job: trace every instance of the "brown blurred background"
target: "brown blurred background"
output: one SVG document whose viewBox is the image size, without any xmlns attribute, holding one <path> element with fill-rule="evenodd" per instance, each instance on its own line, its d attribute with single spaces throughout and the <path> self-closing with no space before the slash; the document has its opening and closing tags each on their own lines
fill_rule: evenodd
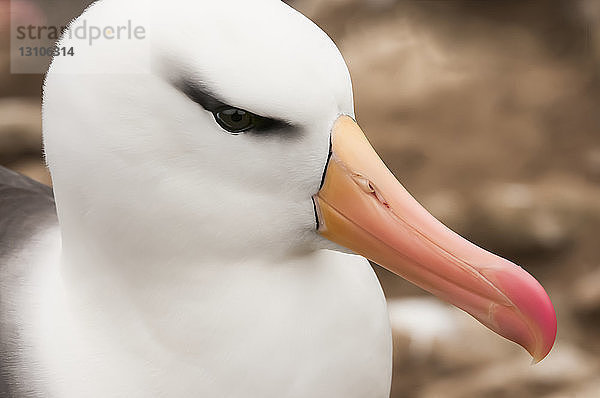
<svg viewBox="0 0 600 398">
<path fill-rule="evenodd" d="M 600 0 L 501 1 L 292 0 L 288 2 L 319 24 L 337 42 L 353 76 L 358 120 L 385 161 L 414 196 L 447 225 L 477 243 L 524 266 L 545 285 L 556 307 L 559 320 L 558 341 L 552 353 L 539 365 L 531 366 L 526 352 L 496 336 L 459 311 L 446 306 L 407 283 L 377 268 L 389 300 L 395 347 L 393 397 L 600 397 Z M 41 160 L 40 117 L 41 75 L 15 75 L 9 73 L 8 0 L 0 0 L 0 164 L 17 170 L 47 184 L 51 182 Z M 78 14 L 89 0 L 50 0 L 45 3 L 50 11 L 63 13 L 65 22 Z"/>
</svg>

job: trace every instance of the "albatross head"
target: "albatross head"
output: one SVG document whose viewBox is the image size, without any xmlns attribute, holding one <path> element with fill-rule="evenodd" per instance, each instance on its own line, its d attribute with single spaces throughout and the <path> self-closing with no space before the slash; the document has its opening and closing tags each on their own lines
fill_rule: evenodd
<svg viewBox="0 0 600 398">
<path fill-rule="evenodd" d="M 128 1 L 104 0 L 91 7 L 71 26 L 115 26 L 142 21 L 148 34 L 143 42 L 115 45 L 113 40 L 100 40 L 90 46 L 74 38 L 64 37 L 59 46 L 74 47 L 76 56 L 55 58 L 47 78 L 44 105 L 45 150 L 53 177 L 65 251 L 78 252 L 80 256 L 110 256 L 122 262 L 189 261 L 199 257 L 230 258 L 286 255 L 327 248 L 357 252 L 470 313 L 489 328 L 523 346 L 539 361 L 551 350 L 556 330 L 555 312 L 543 288 L 521 268 L 467 242 L 435 220 L 401 186 L 371 148 L 354 119 L 351 81 L 345 63 L 333 42 L 311 22 L 278 0 L 162 1 Z"/>
<path fill-rule="evenodd" d="M 143 252 L 157 250 L 153 255 L 255 256 L 258 249 L 262 254 L 315 247 L 327 241 L 315 233 L 316 222 L 312 195 L 318 191 L 329 153 L 329 132 L 340 114 L 353 116 L 352 88 L 348 71 L 341 55 L 324 31 L 280 1 L 133 2 L 103 1 L 90 8 L 74 25 L 87 21 L 87 26 L 123 26 L 128 20 L 147 29 L 147 38 L 139 43 L 124 43 L 123 48 L 101 40 L 91 46 L 78 46 L 74 57 L 55 58 L 45 86 L 45 142 L 64 228 L 77 228 L 76 235 L 94 233 L 94 242 L 123 234 L 121 242 L 130 248 L 138 242 Z M 128 74 L 84 73 L 99 67 L 123 68 Z M 148 45 L 143 54 L 128 51 L 127 44 Z M 73 45 L 67 38 L 60 44 L 69 47 Z"/>
</svg>

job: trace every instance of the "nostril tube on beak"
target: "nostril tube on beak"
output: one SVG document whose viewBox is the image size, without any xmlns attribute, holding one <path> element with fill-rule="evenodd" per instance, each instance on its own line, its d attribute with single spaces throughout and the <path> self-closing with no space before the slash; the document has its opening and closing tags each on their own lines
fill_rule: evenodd
<svg viewBox="0 0 600 398">
<path fill-rule="evenodd" d="M 381 204 L 389 208 L 389 205 L 380 192 L 375 186 L 373 182 L 359 174 L 353 174 L 352 177 L 353 180 L 365 193 L 370 194 L 376 198 Z"/>
<path fill-rule="evenodd" d="M 366 178 L 358 174 L 354 174 L 353 173 L 352 178 L 357 185 L 366 193 L 372 194 L 375 193 L 375 189 L 371 182 Z"/>
</svg>

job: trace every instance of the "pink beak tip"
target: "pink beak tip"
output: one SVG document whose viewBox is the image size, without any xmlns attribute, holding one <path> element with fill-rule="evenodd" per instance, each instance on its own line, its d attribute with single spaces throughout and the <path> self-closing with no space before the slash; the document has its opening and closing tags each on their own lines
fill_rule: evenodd
<svg viewBox="0 0 600 398">
<path fill-rule="evenodd" d="M 557 331 L 557 321 L 555 309 L 547 293 L 538 281 L 521 267 L 514 265 L 508 273 L 501 272 L 496 274 L 496 281 L 521 314 L 522 321 L 528 326 L 526 331 L 512 325 L 506 325 L 508 330 L 516 332 L 513 336 L 505 336 L 521 345 L 532 355 L 534 364 L 540 363 L 549 353 L 555 342 Z M 515 320 L 506 319 L 509 324 Z"/>
</svg>

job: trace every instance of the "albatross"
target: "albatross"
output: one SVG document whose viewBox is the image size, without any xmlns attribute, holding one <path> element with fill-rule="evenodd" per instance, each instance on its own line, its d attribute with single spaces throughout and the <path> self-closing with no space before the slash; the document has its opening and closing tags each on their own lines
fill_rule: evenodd
<svg viewBox="0 0 600 398">
<path fill-rule="evenodd" d="M 356 122 L 351 81 L 346 64 L 332 40 L 311 21 L 279 0 L 170 0 L 102 0 L 94 4 L 69 26 L 111 26 L 122 20 L 144 21 L 148 37 L 121 47 L 110 40 L 98 40 L 91 45 L 65 33 L 58 46 L 75 49 L 75 56 L 57 56 L 52 62 L 44 86 L 43 127 L 45 151 L 54 191 L 5 169 L 0 172 L 0 395 L 10 397 L 299 397 L 388 398 L 392 369 L 392 338 L 385 298 L 367 258 L 472 315 L 486 327 L 525 348 L 537 362 L 550 352 L 557 332 L 554 308 L 542 286 L 520 267 L 478 247 L 446 228 L 414 200 L 381 161 Z"/>
</svg>

